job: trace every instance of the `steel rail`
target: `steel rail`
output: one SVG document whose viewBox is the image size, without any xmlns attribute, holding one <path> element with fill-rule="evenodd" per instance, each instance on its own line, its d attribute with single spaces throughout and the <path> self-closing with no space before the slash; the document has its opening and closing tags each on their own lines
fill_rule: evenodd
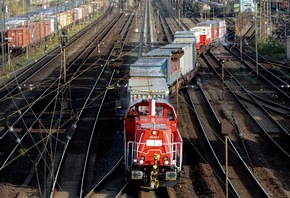
<svg viewBox="0 0 290 198">
<path fill-rule="evenodd" d="M 210 142 L 206 129 L 207 125 L 204 124 L 204 121 L 198 113 L 198 111 L 194 101 L 196 101 L 192 96 L 190 92 L 192 90 L 188 87 L 187 92 L 189 96 L 191 105 L 194 110 L 198 122 L 202 132 L 202 141 L 205 145 L 209 153 L 212 157 L 211 158 L 217 166 L 218 170 L 216 170 L 219 177 L 220 178 L 224 177 L 225 176 L 225 172 L 216 152 L 215 153 L 214 148 Z M 195 94 L 205 98 L 206 104 L 209 108 L 208 107 L 209 112 L 207 111 L 208 115 L 210 112 L 214 115 L 215 115 L 214 119 L 211 120 L 211 124 L 216 123 L 218 123 L 218 125 L 222 125 L 219 119 L 216 115 L 210 103 L 206 97 L 201 85 L 199 83 L 198 85 L 198 90 L 195 90 Z M 234 186 L 232 182 L 228 179 L 229 185 L 229 190 L 232 196 L 237 197 L 239 197 L 238 193 Z"/>
<path fill-rule="evenodd" d="M 6 131 L 4 134 L 10 133 L 12 128 L 13 130 L 13 126 L 17 124 L 30 109 L 32 109 L 33 105 L 38 102 L 43 98 L 44 98 L 47 93 L 50 89 L 52 87 L 59 82 L 59 78 L 58 78 L 53 82 L 52 82 L 50 86 L 36 99 L 35 99 L 33 103 L 31 103 L 27 109 L 23 112 Z M 22 139 L 23 140 L 29 132 L 29 130 L 33 125 L 31 125 L 28 129 L 22 136 L 22 138 L 18 140 L 17 140 L 18 142 L 12 151 L 8 156 L 4 162 L 1 166 L 0 171 L 4 168 L 6 164 L 13 154 L 18 147 L 19 145 L 19 140 L 20 140 L 20 144 Z M 62 86 L 60 90 L 57 90 L 60 92 L 57 92 L 54 98 L 54 100 L 58 97 L 59 93 L 61 93 L 67 88 L 64 86 Z M 46 110 L 53 100 L 45 107 L 44 111 L 39 115 L 42 115 L 44 112 Z M 34 124 L 35 124 L 40 117 L 40 116 L 38 116 L 33 123 Z M 72 79 L 75 78 L 76 72 L 71 78 L 68 82 Z M 85 50 L 84 53 L 83 51 L 79 56 L 85 55 L 84 54 Z M 92 43 L 91 42 L 88 48 L 94 44 Z M 57 91 L 55 90 L 51 91 L 53 92 Z M 78 69 L 79 70 L 81 67 L 78 68 Z M 72 66 L 74 63 L 73 61 L 73 63 Z M 69 66 L 68 69 L 70 68 Z"/>
<path fill-rule="evenodd" d="M 275 89 L 285 97 L 289 99 L 290 99 L 290 96 L 286 93 L 280 88 L 278 88 L 282 86 L 283 85 L 287 85 L 287 83 L 277 76 L 271 72 L 266 68 L 259 64 L 259 77 L 260 77 L 271 85 L 271 86 L 275 87 Z M 232 51 L 228 46 L 224 45 L 225 49 L 226 49 L 230 52 L 236 57 L 239 58 L 239 56 Z M 267 73 L 267 74 L 271 76 L 271 78 L 268 77 L 268 78 L 261 74 L 261 71 L 263 71 Z M 254 71 L 257 72 L 256 69 L 248 64 L 246 64 L 247 66 L 248 67 Z M 257 63 L 251 57 L 245 54 L 249 60 L 250 60 L 255 63 Z M 275 79 L 280 83 L 278 84 L 272 81 Z"/>
<path fill-rule="evenodd" d="M 251 183 L 251 187 L 246 185 L 245 186 L 245 187 L 249 192 L 250 193 L 254 193 L 268 197 L 270 196 L 267 193 L 255 177 L 252 172 L 248 167 L 248 166 L 240 156 L 238 152 L 234 147 L 229 137 L 228 139 L 231 146 L 230 148 L 231 148 L 229 153 L 230 157 L 228 158 L 233 159 L 237 159 L 234 161 L 239 163 L 238 164 L 234 163 L 232 163 L 232 165 L 236 171 L 237 170 L 243 169 L 244 173 L 243 172 L 243 177 L 246 176 L 252 181 Z M 219 155 L 215 155 L 217 156 L 217 160 L 221 163 L 221 158 Z M 239 192 L 238 186 L 236 190 L 238 196 L 242 196 L 243 195 L 238 195 L 238 190 Z M 255 191 L 250 188 L 253 187 L 254 184 L 255 185 Z M 209 106 L 211 106 L 208 100 L 206 100 Z M 212 149 L 213 153 L 217 152 L 216 150 Z M 232 185 L 235 186 L 235 181 L 233 181 Z M 241 181 L 245 184 L 248 182 L 246 181 Z M 206 99 L 206 96 L 204 92 L 203 95 Z M 210 65 L 209 61 L 206 59 L 208 63 Z M 200 88 L 202 91 L 203 92 L 201 85 Z M 229 181 L 231 181 L 231 178 L 229 178 Z M 209 143 L 211 142 L 209 141 L 208 141 Z"/>
<path fill-rule="evenodd" d="M 280 137 L 284 135 L 289 138 L 290 136 L 289 132 L 276 121 L 269 113 L 250 93 L 230 72 L 227 68 L 224 68 L 226 72 L 229 76 L 228 79 L 233 79 L 230 81 L 224 81 L 224 83 L 231 92 L 239 102 L 246 111 L 251 117 L 254 121 L 264 133 L 271 141 L 275 145 L 288 157 L 290 157 L 290 151 L 287 151 L 288 146 L 283 146 L 273 138 L 273 137 L 277 136 L 275 135 L 280 133 Z M 266 128 L 261 125 L 260 121 L 259 121 L 255 118 L 251 112 L 251 110 L 240 100 L 242 99 L 236 92 L 248 97 L 255 102 L 255 106 L 257 106 L 261 114 L 262 113 L 267 115 L 263 117 L 263 119 L 267 119 L 267 122 L 268 126 L 271 124 L 271 127 Z M 217 76 L 221 79 L 222 79 L 219 72 L 210 64 Z M 271 135 L 271 130 L 272 132 L 274 127 L 278 130 L 275 134 Z M 215 59 L 215 61 L 221 64 L 213 54 L 209 54 Z M 234 89 L 234 87 L 238 87 L 238 88 L 242 89 L 242 91 L 238 91 Z M 236 84 L 232 86 L 231 86 L 234 82 Z"/>
<path fill-rule="evenodd" d="M 109 82 L 108 81 L 108 86 L 103 94 L 103 98 L 99 106 L 95 120 L 92 130 L 90 138 L 88 145 L 88 150 L 87 148 L 86 156 L 83 168 L 83 172 L 81 180 L 81 187 L 79 195 L 79 197 L 84 197 L 84 186 L 86 171 L 87 164 L 89 159 L 89 155 L 93 137 L 94 136 L 94 132 L 96 128 L 98 121 L 99 116 L 105 99 L 111 83 L 113 79 L 115 73 L 115 69 L 113 69 Z M 128 23 L 128 26 L 131 26 L 131 28 L 128 28 L 127 26 L 127 31 L 124 33 L 123 34 L 127 36 L 128 31 L 132 28 L 133 20 L 134 22 L 134 17 L 132 14 L 129 20 L 127 20 L 127 21 L 121 29 L 121 32 L 120 32 L 122 35 L 122 32 Z M 111 57 L 114 50 L 113 48 L 108 56 Z M 105 70 L 105 67 L 104 65 L 102 72 L 106 71 Z M 97 85 L 97 83 L 96 83 L 93 88 L 92 91 Z M 122 49 L 124 46 L 124 42 L 121 47 Z M 90 96 L 92 93 L 91 91 Z"/>
<path fill-rule="evenodd" d="M 41 70 L 60 56 L 62 55 L 61 50 L 58 46 L 50 52 L 45 56 L 41 57 L 37 62 L 34 62 L 14 72 L 15 76 L 15 78 L 11 78 L 10 80 L 5 81 L 5 83 L 0 87 L 0 91 L 1 95 L 0 102 L 2 102 L 6 97 L 10 97 L 11 96 L 13 91 L 14 91 L 20 88 L 19 87 L 30 79 L 31 79 L 36 75 L 41 72 Z M 96 25 L 102 20 L 106 17 L 112 12 L 112 8 L 110 7 L 104 15 L 93 22 L 89 25 L 87 26 L 76 34 L 71 37 L 69 42 L 66 47 L 69 49 L 72 45 L 73 46 L 75 41 L 82 38 L 86 36 L 86 32 L 94 26 Z M 10 87 L 10 89 L 8 93 L 3 93 L 1 92 L 7 91 L 6 87 Z"/>
<path fill-rule="evenodd" d="M 35 76 L 37 76 L 46 66 L 60 57 L 61 53 L 60 54 L 61 49 L 59 48 L 60 47 L 56 48 L 50 53 L 51 57 L 49 58 L 45 57 L 41 60 L 44 61 L 42 62 L 49 61 L 45 63 L 42 63 L 40 67 L 36 65 L 33 65 L 29 66 L 27 70 L 21 69 L 19 70 L 20 74 L 16 76 L 16 77 L 13 82 L 12 80 L 6 83 L 4 87 L 2 87 L 2 92 L 8 85 L 11 86 L 12 84 L 12 89 L 9 90 L 8 93 L 4 94 L 0 100 L 1 102 L 2 100 L 2 106 L 5 99 L 5 98 L 10 97 L 14 94 L 11 93 L 16 90 L 20 89 L 21 85 L 22 85 L 27 82 Z M 76 36 L 72 37 L 73 38 L 66 47 L 69 48 L 69 47 L 73 47 L 74 41 L 81 38 L 86 36 L 86 32 L 87 33 L 89 28 L 93 28 L 92 27 L 91 25 L 86 27 L 83 31 L 79 32 Z M 0 140 L 4 138 L 8 134 L 9 130 L 8 130 L 2 134 L 0 138 Z M 21 111 L 26 112 L 32 107 L 25 107 L 29 109 L 23 110 Z M 15 111 L 15 113 L 6 116 L 11 116 L 17 113 L 17 111 Z M 15 80 L 17 82 L 13 88 L 13 84 Z M 98 20 L 97 20 L 92 24 L 97 24 Z M 39 98 L 43 97 L 43 95 L 42 94 Z M 35 99 L 36 102 L 39 99 Z M 33 73 L 31 75 L 31 72 L 35 72 Z M 110 12 L 106 13 L 109 14 Z M 23 93 L 22 90 L 21 93 Z M 21 78 L 20 80 L 18 79 Z"/>
<path fill-rule="evenodd" d="M 112 175 L 112 174 L 118 167 L 122 163 L 123 157 L 123 155 L 121 158 L 117 160 L 116 164 L 106 173 L 104 177 L 103 177 L 93 185 L 93 187 L 89 191 L 84 197 L 84 198 L 88 198 L 92 196 L 95 190 L 102 185 L 107 178 Z M 127 181 L 125 185 L 120 191 L 121 192 L 128 184 L 128 183 Z"/>
<path fill-rule="evenodd" d="M 168 43 L 172 43 L 173 41 L 173 33 L 170 27 L 169 26 L 164 13 L 163 11 L 160 11 L 161 15 L 160 14 L 161 18 L 160 16 L 161 22 L 161 26 L 164 33 L 168 42 Z"/>
<path fill-rule="evenodd" d="M 82 106 L 77 118 L 77 120 L 79 120 L 87 106 L 90 101 L 91 103 L 91 95 L 94 93 L 95 89 L 99 82 L 103 74 L 104 75 L 105 74 L 105 70 L 108 66 L 109 61 L 106 61 L 106 63 L 102 68 L 98 76 L 90 90 L 89 94 L 86 96 L 86 100 Z M 79 194 L 78 196 L 82 197 L 83 191 L 84 175 L 85 177 L 86 165 L 88 160 L 88 156 L 90 148 L 91 142 L 93 136 L 93 132 L 91 132 L 91 134 L 89 142 L 87 146 L 87 153 L 83 163 L 81 183 L 80 186 Z M 56 170 L 56 175 L 53 182 L 52 187 L 50 191 L 50 196 L 52 197 L 54 193 L 56 184 L 57 183 L 60 170 L 63 164 L 63 159 L 66 155 L 67 147 L 69 143 L 69 141 L 68 141 L 62 153 L 61 161 L 59 163 Z M 110 28 L 109 25 L 106 31 L 105 29 L 104 31 L 109 32 L 112 27 L 113 26 L 117 24 L 117 23 L 121 18 L 121 16 L 124 16 L 124 13 L 119 13 L 118 18 L 120 19 L 116 20 L 112 20 Z M 99 108 L 99 112 L 98 110 L 96 121 L 97 119 L 99 114 L 106 95 L 108 89 L 106 89 L 102 95 L 101 104 L 100 102 Z M 90 55 L 93 54 L 94 49 L 92 49 L 87 52 L 86 58 L 82 61 L 81 65 L 85 65 L 86 61 L 88 60 Z M 109 60 L 109 59 L 113 52 L 113 48 L 109 54 L 108 58 L 105 60 Z M 110 78 L 110 83 L 114 75 L 114 71 L 113 71 Z M 104 33 L 102 37 L 103 37 L 107 36 Z M 96 122 L 93 127 L 93 130 L 95 127 Z"/>
</svg>

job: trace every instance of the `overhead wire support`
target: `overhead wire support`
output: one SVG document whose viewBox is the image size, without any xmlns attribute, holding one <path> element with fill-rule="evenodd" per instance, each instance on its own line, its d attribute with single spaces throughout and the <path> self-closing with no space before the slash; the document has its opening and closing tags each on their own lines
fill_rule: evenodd
<svg viewBox="0 0 290 198">
<path fill-rule="evenodd" d="M 257 19 L 257 0 L 256 0 L 255 5 L 255 14 L 254 18 L 255 26 L 255 43 L 256 59 L 256 78 L 258 84 L 259 72 L 258 56 L 258 34 Z"/>
<path fill-rule="evenodd" d="M 67 81 L 66 78 L 66 47 L 68 40 L 68 34 L 66 29 L 65 29 L 61 32 L 60 39 L 61 45 L 60 45 L 62 50 L 61 50 L 63 54 L 62 53 L 63 65 L 63 71 L 64 83 L 65 85 Z"/>
<path fill-rule="evenodd" d="M 4 42 L 5 44 L 4 40 L 5 24 L 5 20 L 3 20 L 4 17 L 3 16 L 4 10 L 3 12 L 4 8 L 4 1 L 0 2 L 0 8 L 1 12 L 0 16 L 1 26 L 1 41 L 2 57 L 2 68 L 4 72 L 5 68 L 4 70 L 5 65 L 5 57 Z"/>
<path fill-rule="evenodd" d="M 26 48 L 26 57 L 28 60 L 29 56 L 29 47 L 30 43 L 29 32 L 29 25 L 28 27 L 29 19 L 28 5 L 27 1 L 25 1 L 25 5 L 26 17 L 26 41 L 27 39 Z M 23 3 L 23 9 L 24 7 L 24 1 Z M 24 13 L 24 10 L 23 11 Z"/>
</svg>

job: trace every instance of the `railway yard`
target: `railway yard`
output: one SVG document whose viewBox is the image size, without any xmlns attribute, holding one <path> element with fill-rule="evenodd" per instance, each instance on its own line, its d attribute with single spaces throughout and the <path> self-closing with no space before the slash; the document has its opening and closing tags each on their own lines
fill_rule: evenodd
<svg viewBox="0 0 290 198">
<path fill-rule="evenodd" d="M 178 128 L 183 140 L 183 162 L 178 184 L 168 187 L 160 187 L 154 190 L 134 183 L 125 179 L 124 166 L 124 118 L 132 96 L 129 93 L 130 66 L 143 56 L 166 45 L 174 42 L 174 36 L 177 31 L 188 31 L 207 19 L 195 17 L 176 17 L 164 1 L 134 1 L 131 5 L 116 1 L 106 2 L 104 14 L 68 40 L 61 40 L 60 45 L 37 61 L 10 74 L 0 80 L 0 174 L 1 178 L 0 197 L 30 197 L 73 197 L 171 197 L 290 197 L 290 99 L 290 72 L 284 60 L 268 60 L 248 46 L 242 47 L 235 41 L 235 17 L 225 17 L 227 31 L 225 40 L 197 51 L 195 67 L 199 68 L 193 79 L 188 80 L 183 76 L 173 85 L 169 86 L 168 102 L 175 108 L 178 120 Z M 255 37 L 254 20 L 249 20 L 244 29 L 240 32 L 250 43 Z M 289 27 L 289 22 L 286 17 L 283 22 L 275 24 L 274 36 L 281 37 Z"/>
</svg>

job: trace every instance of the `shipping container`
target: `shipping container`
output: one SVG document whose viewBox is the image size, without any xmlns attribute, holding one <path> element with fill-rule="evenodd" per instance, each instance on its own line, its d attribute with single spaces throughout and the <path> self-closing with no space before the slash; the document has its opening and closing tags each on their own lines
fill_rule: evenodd
<svg viewBox="0 0 290 198">
<path fill-rule="evenodd" d="M 155 77 L 163 77 L 164 79 L 164 73 L 162 71 L 161 67 L 155 67 L 149 66 L 151 67 L 141 66 L 132 66 L 131 64 L 130 69 L 130 77 L 142 77 L 146 76 Z"/>
<path fill-rule="evenodd" d="M 168 49 L 172 51 L 174 50 L 183 49 L 184 53 L 184 54 L 181 58 L 181 63 L 180 71 L 183 76 L 185 76 L 194 69 L 196 60 L 196 53 L 195 44 L 184 44 L 172 43 L 174 44 L 169 44 L 161 47 L 161 49 Z"/>
<path fill-rule="evenodd" d="M 197 39 L 197 38 L 194 33 L 195 32 L 189 31 L 176 31 L 174 35 L 174 39 L 173 43 L 190 43 L 194 44 L 198 42 L 200 41 L 198 40 Z"/>
<path fill-rule="evenodd" d="M 44 37 L 48 37 L 46 36 L 50 35 L 51 31 L 51 25 L 50 21 L 43 21 L 44 25 Z"/>
<path fill-rule="evenodd" d="M 130 100 L 131 102 L 139 98 L 147 98 L 145 99 L 154 98 L 160 98 L 168 100 L 169 94 L 169 88 L 167 87 L 165 78 L 161 77 L 160 78 L 156 77 L 130 77 L 129 82 L 128 91 L 130 95 Z"/>
<path fill-rule="evenodd" d="M 155 58 L 151 58 L 153 59 L 148 58 L 142 59 L 144 58 L 141 58 L 131 65 L 130 66 L 130 77 L 139 77 L 143 76 L 160 77 L 165 77 L 164 73 L 162 72 L 162 68 L 166 67 L 167 63 L 167 59 L 165 58 L 159 58 L 161 59 Z"/>
<path fill-rule="evenodd" d="M 81 16 L 85 17 L 88 17 L 89 12 L 88 11 L 88 6 L 86 5 L 80 6 L 81 10 L 82 8 L 83 15 Z"/>
<path fill-rule="evenodd" d="M 141 67 L 139 66 L 154 67 L 159 66 L 163 67 L 163 65 L 167 64 L 166 62 L 167 60 L 163 58 L 147 59 L 149 58 L 140 58 L 132 64 L 129 66 L 134 67 L 136 66 Z"/>
<path fill-rule="evenodd" d="M 39 41 L 41 38 L 41 32 L 42 34 L 41 29 L 41 24 L 38 22 L 33 22 L 35 23 L 31 23 L 27 25 L 32 28 L 33 34 L 32 41 L 33 43 Z"/>
<path fill-rule="evenodd" d="M 82 19 L 82 9 L 80 8 L 74 8 L 75 12 L 74 11 L 75 16 L 75 20 L 78 21 L 81 19 Z"/>
<path fill-rule="evenodd" d="M 62 28 L 66 27 L 67 23 L 67 17 L 66 13 L 62 12 L 64 13 L 59 13 L 58 20 L 59 25 L 58 29 L 62 29 Z"/>
<path fill-rule="evenodd" d="M 177 72 L 180 67 L 180 60 L 179 60 L 175 62 L 171 60 L 172 52 L 172 50 L 170 49 L 162 49 L 158 48 L 152 50 L 143 56 L 143 58 L 153 59 L 156 58 L 162 58 L 166 59 L 166 65 L 163 65 L 162 70 L 163 74 L 164 73 L 167 84 L 169 86 L 175 83 L 177 79 L 178 72 Z M 179 75 L 180 76 L 181 76 L 180 72 Z"/>
<path fill-rule="evenodd" d="M 71 11 L 67 11 L 65 12 L 66 14 L 66 20 L 67 18 L 66 26 L 68 26 L 72 24 L 73 22 L 73 12 Z"/>
<path fill-rule="evenodd" d="M 33 38 L 34 37 L 33 28 L 30 26 L 26 27 L 15 28 L 7 31 L 8 36 L 9 40 L 9 47 L 12 48 L 16 48 L 16 49 L 20 48 L 24 48 L 28 45 L 32 44 Z"/>
<path fill-rule="evenodd" d="M 221 40 L 219 41 L 223 41 L 225 40 L 226 30 L 226 24 L 225 20 L 215 20 L 217 21 L 218 33 L 218 38 Z"/>
<path fill-rule="evenodd" d="M 191 43 L 195 49 L 194 54 L 195 57 L 197 52 L 198 53 L 200 49 L 201 44 L 200 43 L 200 35 L 202 34 L 201 32 L 185 31 L 177 31 L 174 36 L 174 40 L 173 43 L 181 43 L 179 44 Z"/>
<path fill-rule="evenodd" d="M 50 23 L 50 33 L 55 33 L 57 28 L 57 25 L 55 16 L 52 16 L 45 18 L 44 21 L 49 21 Z"/>
<path fill-rule="evenodd" d="M 205 46 L 210 44 L 211 43 L 211 39 L 210 34 L 211 31 L 209 27 L 203 28 L 205 27 L 193 27 L 195 28 L 191 28 L 190 31 L 193 32 L 197 39 L 198 41 L 199 39 L 199 43 L 197 43 L 197 49 L 201 48 L 198 46 Z"/>
</svg>

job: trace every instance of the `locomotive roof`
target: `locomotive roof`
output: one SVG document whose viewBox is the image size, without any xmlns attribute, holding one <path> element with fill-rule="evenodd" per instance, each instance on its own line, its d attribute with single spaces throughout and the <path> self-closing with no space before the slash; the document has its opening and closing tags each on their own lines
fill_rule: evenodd
<svg viewBox="0 0 290 198">
<path fill-rule="evenodd" d="M 169 106 L 170 108 L 174 109 L 174 108 L 167 100 L 159 98 L 155 99 L 154 99 L 157 105 L 158 103 L 162 104 L 162 103 Z M 133 106 L 137 104 L 137 103 L 148 102 L 149 102 L 149 99 L 145 98 L 147 99 L 138 98 L 140 99 L 137 99 L 131 102 L 130 106 Z"/>
</svg>

